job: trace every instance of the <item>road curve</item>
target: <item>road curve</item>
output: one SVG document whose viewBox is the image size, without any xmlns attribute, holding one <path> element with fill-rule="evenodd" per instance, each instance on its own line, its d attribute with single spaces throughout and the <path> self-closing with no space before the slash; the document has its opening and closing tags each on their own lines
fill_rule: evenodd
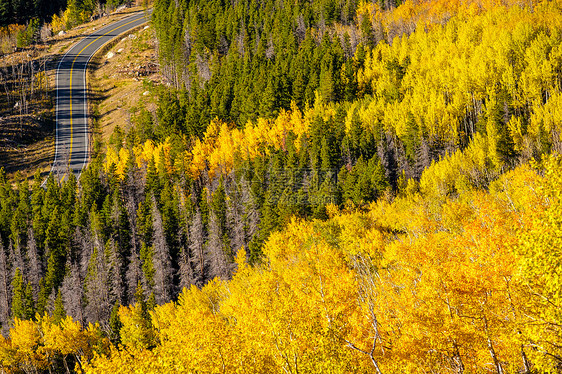
<svg viewBox="0 0 562 374">
<path fill-rule="evenodd" d="M 89 152 L 88 109 L 87 100 L 86 71 L 88 63 L 97 50 L 117 36 L 147 22 L 149 17 L 148 12 L 140 12 L 113 23 L 85 37 L 69 49 L 59 62 L 56 74 L 56 128 L 55 155 L 51 170 L 57 180 L 63 180 L 68 172 L 72 171 L 79 178 L 81 172 L 88 162 Z"/>
</svg>

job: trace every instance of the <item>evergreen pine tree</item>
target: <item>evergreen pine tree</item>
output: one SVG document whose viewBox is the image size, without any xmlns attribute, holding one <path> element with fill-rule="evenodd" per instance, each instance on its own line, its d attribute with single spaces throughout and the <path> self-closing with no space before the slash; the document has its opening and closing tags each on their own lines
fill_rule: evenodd
<svg viewBox="0 0 562 374">
<path fill-rule="evenodd" d="M 8 25 L 13 22 L 12 0 L 0 0 L 0 27 L 4 27 Z"/>
<path fill-rule="evenodd" d="M 11 284 L 12 288 L 12 300 L 11 309 L 13 318 L 26 319 L 31 319 L 34 315 L 34 310 L 31 286 L 30 284 L 24 281 L 22 274 L 19 268 L 17 268 Z"/>
<path fill-rule="evenodd" d="M 54 307 L 53 316 L 53 323 L 58 324 L 63 320 L 66 318 L 66 312 L 64 308 L 64 303 L 63 303 L 61 290 L 59 290 L 56 297 Z"/>
<path fill-rule="evenodd" d="M 66 262 L 66 253 L 64 245 L 64 240 L 65 234 L 62 230 L 61 219 L 58 206 L 57 205 L 52 212 L 47 229 L 45 233 L 45 248 L 48 250 L 46 254 L 48 259 L 46 275 L 46 288 L 49 294 L 52 289 L 58 289 L 64 277 L 64 266 Z"/>
<path fill-rule="evenodd" d="M 27 234 L 27 248 L 28 278 L 31 285 L 34 291 L 34 300 L 37 300 L 39 290 L 40 286 L 40 281 L 43 276 L 42 263 L 41 259 L 35 239 L 33 229 L 29 227 Z"/>
<path fill-rule="evenodd" d="M 112 343 L 117 346 L 120 342 L 120 332 L 122 325 L 118 313 L 120 306 L 119 302 L 117 300 L 112 308 L 110 317 L 109 322 L 109 338 Z"/>
<path fill-rule="evenodd" d="M 134 298 L 135 300 L 135 306 L 133 312 L 133 319 L 138 330 L 136 336 L 137 344 L 144 348 L 152 348 L 155 344 L 155 338 L 152 329 L 152 325 L 149 313 L 149 308 L 142 285 L 139 283 L 137 286 Z"/>
</svg>

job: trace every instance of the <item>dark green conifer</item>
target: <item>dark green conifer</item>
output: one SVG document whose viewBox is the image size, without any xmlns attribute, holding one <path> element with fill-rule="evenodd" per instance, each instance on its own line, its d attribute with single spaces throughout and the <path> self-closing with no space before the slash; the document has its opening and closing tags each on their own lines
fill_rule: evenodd
<svg viewBox="0 0 562 374">
<path fill-rule="evenodd" d="M 34 310 L 32 290 L 31 285 L 24 281 L 22 274 L 19 268 L 17 268 L 12 283 L 12 305 L 11 309 L 13 318 L 26 319 L 30 319 L 34 317 Z"/>
</svg>

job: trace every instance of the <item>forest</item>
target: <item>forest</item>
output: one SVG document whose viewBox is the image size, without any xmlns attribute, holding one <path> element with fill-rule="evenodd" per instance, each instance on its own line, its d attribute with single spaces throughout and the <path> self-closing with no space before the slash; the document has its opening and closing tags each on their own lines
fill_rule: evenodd
<svg viewBox="0 0 562 374">
<path fill-rule="evenodd" d="M 30 19 L 35 18 L 46 19 L 66 8 L 67 2 L 66 0 L 51 1 L 39 0 L 2 0 L 0 3 L 0 27 L 4 27 L 13 24 L 26 24 Z"/>
<path fill-rule="evenodd" d="M 95 157 L 81 176 L 58 183 L 51 175 L 43 188 L 39 173 L 32 181 L 8 178 L 0 170 L 0 318 L 4 338 L 0 338 L 0 366 L 7 372 L 283 372 L 558 372 L 562 366 L 559 283 L 562 98 L 562 1 L 503 0 L 373 2 L 329 0 L 299 1 L 156 1 L 152 18 L 161 70 L 170 84 L 149 87 L 158 99 L 157 109 L 149 112 L 142 103 L 132 110 L 130 127 L 116 129 L 107 144 L 95 144 Z"/>
<path fill-rule="evenodd" d="M 66 12 L 76 21 L 85 22 L 95 13 L 99 13 L 104 9 L 112 9 L 122 4 L 130 4 L 133 0 L 0 0 L 0 29 L 5 28 L 9 29 L 9 25 L 27 25 L 31 22 L 43 23 L 50 22 L 55 18 Z M 70 27 L 75 26 L 76 24 L 68 26 Z"/>
</svg>

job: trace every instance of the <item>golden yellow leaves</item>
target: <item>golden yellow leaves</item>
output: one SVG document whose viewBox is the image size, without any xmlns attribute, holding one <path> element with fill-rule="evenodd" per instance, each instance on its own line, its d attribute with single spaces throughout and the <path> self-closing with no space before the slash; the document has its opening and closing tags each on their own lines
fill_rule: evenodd
<svg viewBox="0 0 562 374">
<path fill-rule="evenodd" d="M 45 368 L 47 365 L 47 360 L 40 347 L 42 341 L 40 331 L 36 323 L 32 321 L 22 320 L 16 319 L 14 322 L 14 327 L 10 332 L 11 344 L 11 348 L 14 355 L 12 359 L 16 365 L 23 369 L 34 367 Z"/>
<path fill-rule="evenodd" d="M 148 140 L 144 143 L 134 147 L 131 154 L 126 148 L 120 148 L 117 150 L 111 146 L 107 149 L 104 167 L 105 172 L 109 173 L 112 169 L 116 176 L 122 180 L 125 176 L 131 157 L 134 164 L 139 168 L 153 160 L 157 168 L 159 173 L 166 174 L 172 174 L 176 168 L 173 162 L 181 162 L 181 159 L 173 160 L 170 157 L 171 147 L 171 140 L 168 138 L 161 143 L 155 145 L 153 141 Z"/>
<path fill-rule="evenodd" d="M 510 118 L 494 117 L 492 110 L 499 113 L 506 108 L 518 115 L 527 111 L 532 113 L 529 126 L 519 126 L 515 117 L 510 125 L 516 150 L 528 150 L 531 143 L 544 141 L 544 133 L 561 126 L 558 120 L 560 84 L 555 77 L 562 67 L 559 27 L 562 23 L 559 2 L 540 2 L 536 4 L 521 4 L 516 1 L 429 1 L 420 3 L 406 2 L 392 11 L 382 12 L 377 6 L 361 5 L 357 14 L 374 18 L 373 25 L 378 22 L 384 25 L 388 35 L 396 34 L 402 36 L 378 43 L 371 51 L 367 51 L 363 67 L 356 73 L 359 93 L 374 95 L 350 110 L 366 124 L 383 123 L 385 131 L 395 134 L 404 142 L 408 142 L 412 136 L 447 140 L 466 144 L 474 132 L 488 132 L 490 160 L 497 169 L 503 168 L 500 144 L 505 136 L 497 132 L 495 121 L 509 122 Z M 415 30 L 410 30 L 412 24 L 416 25 Z"/>
<path fill-rule="evenodd" d="M 184 291 L 176 304 L 168 304 L 157 308 L 151 315 L 152 323 L 159 338 L 159 344 L 149 354 L 145 350 L 129 346 L 127 350 L 112 352 L 111 358 L 98 357 L 93 365 L 98 372 L 109 372 L 121 365 L 128 365 L 134 357 L 142 357 L 142 361 L 132 366 L 146 370 L 150 367 L 160 370 L 167 368 L 184 372 L 277 372 L 285 370 L 315 372 L 325 371 L 346 373 L 364 371 L 364 364 L 369 365 L 368 359 L 348 348 L 346 339 L 363 347 L 363 339 L 369 340 L 369 333 L 360 328 L 356 330 L 351 327 L 361 312 L 356 296 L 355 278 L 343 253 L 333 250 L 323 237 L 308 223 L 294 221 L 286 233 L 274 235 L 265 251 L 270 255 L 269 264 L 253 269 L 244 263 L 245 253 L 241 251 L 238 257 L 238 271 L 228 283 L 215 280 L 200 290 L 195 287 Z M 126 316 L 123 327 L 131 324 Z"/>
<path fill-rule="evenodd" d="M 539 131 L 550 133 L 554 131 L 560 133 L 562 129 L 562 92 L 556 90 L 549 98 L 549 99 L 546 103 L 535 106 L 534 112 L 531 114 L 529 130 L 529 134 L 534 138 L 538 138 L 542 135 Z"/>
<path fill-rule="evenodd" d="M 109 147 L 106 153 L 106 161 L 104 166 L 106 172 L 109 172 L 112 167 L 115 167 L 114 173 L 121 179 L 125 177 L 126 166 L 129 160 L 129 154 L 125 148 L 122 148 L 117 151 L 113 148 Z"/>
<path fill-rule="evenodd" d="M 150 317 L 157 344 L 151 349 L 126 342 L 134 323 L 131 308 L 122 308 L 123 336 L 127 349 L 113 350 L 111 356 L 97 358 L 92 368 L 104 372 L 118 372 L 123 365 L 131 365 L 137 371 L 270 372 L 292 371 L 323 372 L 367 372 L 377 366 L 382 372 L 453 371 L 461 369 L 477 372 L 489 370 L 515 372 L 531 365 L 546 372 L 557 366 L 553 355 L 558 355 L 560 290 L 558 276 L 561 211 L 562 160 L 554 156 L 543 161 L 545 177 L 541 177 L 527 165 L 503 176 L 491 186 L 489 193 L 467 189 L 458 189 L 454 198 L 437 194 L 424 197 L 418 194 L 372 204 L 368 212 L 340 211 L 335 207 L 329 207 L 330 218 L 327 222 L 293 220 L 284 231 L 272 234 L 264 249 L 266 260 L 254 268 L 245 263 L 246 254 L 242 249 L 237 256 L 238 270 L 230 281 L 215 280 L 201 289 L 194 287 L 184 291 L 178 302 L 157 307 Z"/>
<path fill-rule="evenodd" d="M 132 154 L 124 148 L 116 149 L 109 147 L 107 151 L 104 167 L 106 172 L 113 170 L 117 178 L 124 179 L 131 156 L 137 167 L 142 167 L 153 159 L 159 173 L 171 174 L 178 170 L 178 166 L 185 165 L 189 174 L 196 179 L 202 172 L 208 172 L 211 177 L 221 173 L 227 173 L 232 170 L 235 159 L 251 159 L 261 154 L 269 152 L 269 148 L 281 149 L 285 147 L 286 136 L 291 131 L 297 138 L 295 144 L 297 148 L 301 144 L 298 140 L 309 130 L 310 118 L 318 111 L 325 115 L 335 115 L 334 111 L 329 108 L 312 108 L 307 111 L 311 113 L 303 114 L 293 102 L 290 111 L 283 111 L 273 120 L 259 118 L 255 124 L 249 122 L 243 130 L 234 128 L 223 122 L 216 120 L 211 121 L 204 136 L 203 140 L 195 139 L 190 150 L 172 159 L 171 154 L 172 147 L 170 138 L 165 139 L 162 143 L 156 144 L 150 140 L 133 148 Z"/>
<path fill-rule="evenodd" d="M 222 173 L 227 173 L 233 168 L 235 157 L 242 159 L 251 159 L 263 153 L 269 152 L 269 146 L 278 149 L 284 148 L 285 137 L 290 131 L 300 138 L 308 129 L 309 123 L 293 102 L 291 111 L 283 111 L 273 120 L 259 118 L 256 124 L 249 122 L 242 131 L 235 128 L 231 129 L 227 124 L 212 121 L 202 142 L 197 140 L 191 152 L 193 166 L 190 171 L 193 177 L 204 171 L 206 163 L 210 177 Z"/>
<path fill-rule="evenodd" d="M 129 348 L 141 350 L 151 347 L 154 343 L 154 332 L 147 320 L 147 316 L 143 316 L 143 311 L 139 304 L 128 307 L 121 307 L 119 310 L 119 319 L 123 325 L 120 332 L 121 341 L 123 345 Z"/>
<path fill-rule="evenodd" d="M 58 359 L 62 358 L 63 362 L 67 366 L 67 357 L 71 356 L 76 363 L 75 370 L 78 371 L 85 364 L 94 357 L 94 353 L 104 353 L 108 346 L 108 340 L 103 337 L 98 325 L 90 325 L 84 330 L 79 322 L 74 321 L 71 317 L 67 317 L 58 324 L 54 323 L 51 317 L 45 315 L 36 321 L 15 319 L 14 325 L 10 330 L 10 339 L 1 338 L 0 345 L 0 366 L 6 370 L 33 372 L 37 370 L 50 370 Z"/>
</svg>

